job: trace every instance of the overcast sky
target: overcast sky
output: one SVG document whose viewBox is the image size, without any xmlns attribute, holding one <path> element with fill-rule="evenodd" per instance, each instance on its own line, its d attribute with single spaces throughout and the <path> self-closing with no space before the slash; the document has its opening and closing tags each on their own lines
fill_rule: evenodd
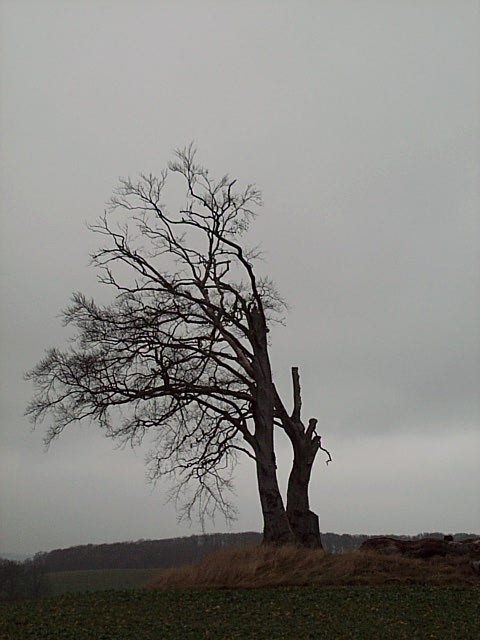
<svg viewBox="0 0 480 640">
<path fill-rule="evenodd" d="M 23 412 L 33 389 L 21 376 L 39 360 L 47 347 L 65 345 L 67 334 L 58 316 L 74 290 L 103 299 L 88 259 L 98 240 L 85 227 L 100 215 L 120 176 L 162 171 L 175 148 L 195 140 L 202 162 L 218 177 L 227 171 L 243 184 L 254 182 L 262 189 L 265 203 L 254 225 L 255 240 L 262 243 L 266 256 L 261 268 L 273 278 L 291 307 L 286 326 L 272 333 L 272 358 L 278 387 L 289 397 L 290 366 L 300 366 L 306 417 L 318 416 L 323 441 L 335 459 L 328 467 L 318 458 L 311 486 L 312 508 L 320 514 L 321 530 L 352 533 L 480 532 L 480 252 L 480 9 L 477 0 L 292 1 L 0 0 L 1 110 L 1 395 L 0 552 L 29 553 L 77 544 L 189 535 L 200 532 L 200 525 L 178 524 L 173 505 L 165 505 L 166 483 L 153 488 L 145 480 L 144 451 L 118 450 L 93 427 L 73 428 L 44 453 L 41 428 L 33 434 Z M 238 519 L 232 530 L 261 530 L 262 524 L 251 462 L 245 461 L 236 472 Z M 279 438 L 280 479 L 284 488 L 289 462 L 289 445 Z M 227 531 L 225 523 L 217 520 L 208 531 Z"/>
</svg>

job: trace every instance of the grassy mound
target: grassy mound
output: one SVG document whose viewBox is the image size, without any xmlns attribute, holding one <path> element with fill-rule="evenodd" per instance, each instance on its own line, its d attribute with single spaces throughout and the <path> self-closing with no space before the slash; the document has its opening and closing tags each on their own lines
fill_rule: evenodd
<svg viewBox="0 0 480 640">
<path fill-rule="evenodd" d="M 469 560 L 464 558 L 436 558 L 428 560 L 411 559 L 398 555 L 384 555 L 372 552 L 348 552 L 337 554 L 328 554 L 322 551 L 304 549 L 292 546 L 277 547 L 263 545 L 224 549 L 213 553 L 201 561 L 176 568 L 162 570 L 146 585 L 151 588 L 207 587 L 220 588 L 248 588 L 315 585 L 324 586 L 401 584 L 456 585 L 479 585 L 480 579 L 471 568 Z"/>
</svg>

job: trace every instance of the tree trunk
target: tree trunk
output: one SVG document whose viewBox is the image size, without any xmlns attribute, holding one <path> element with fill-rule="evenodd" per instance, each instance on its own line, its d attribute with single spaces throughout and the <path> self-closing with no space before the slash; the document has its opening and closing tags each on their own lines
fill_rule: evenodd
<svg viewBox="0 0 480 640">
<path fill-rule="evenodd" d="M 318 516 L 310 510 L 308 491 L 312 467 L 318 448 L 313 440 L 301 442 L 300 437 L 294 444 L 294 459 L 288 483 L 287 496 L 287 517 L 297 542 L 303 546 L 313 548 L 322 548 Z"/>
<path fill-rule="evenodd" d="M 257 393 L 259 401 L 254 407 L 255 435 L 253 443 L 256 460 L 256 467 L 258 487 L 264 523 L 263 536 L 263 541 L 267 543 L 278 544 L 294 543 L 295 539 L 287 515 L 278 484 L 276 459 L 274 450 L 273 425 L 273 405 L 270 401 L 270 395 L 267 389 L 259 389 Z"/>
<path fill-rule="evenodd" d="M 255 431 L 253 444 L 255 452 L 258 487 L 264 523 L 263 538 L 264 543 L 282 544 L 294 543 L 295 539 L 286 512 L 277 481 L 277 468 L 274 447 L 274 390 L 270 363 L 268 354 L 267 329 L 263 313 L 253 310 L 251 318 L 253 327 L 252 344 L 256 356 L 253 362 L 253 367 L 255 383 L 255 398 L 252 408 L 255 426 Z"/>
<path fill-rule="evenodd" d="M 280 492 L 277 480 L 275 462 L 271 460 L 257 460 L 257 480 L 264 524 L 263 531 L 263 542 L 280 545 L 285 544 L 293 544 L 295 539 L 283 502 Z"/>
<path fill-rule="evenodd" d="M 318 516 L 310 510 L 308 492 L 312 468 L 317 453 L 321 446 L 321 438 L 316 432 L 317 419 L 311 418 L 306 429 L 301 419 L 301 396 L 300 381 L 297 367 L 292 367 L 293 401 L 294 406 L 291 417 L 286 411 L 280 398 L 276 392 L 275 406 L 283 427 L 292 444 L 293 452 L 293 463 L 288 483 L 287 494 L 287 516 L 298 545 L 314 548 L 322 548 Z"/>
</svg>

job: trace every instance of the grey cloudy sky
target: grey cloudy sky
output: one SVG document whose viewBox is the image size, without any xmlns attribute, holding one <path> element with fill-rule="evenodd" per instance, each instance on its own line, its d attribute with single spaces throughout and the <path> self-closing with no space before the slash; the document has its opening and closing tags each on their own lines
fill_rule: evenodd
<svg viewBox="0 0 480 640">
<path fill-rule="evenodd" d="M 255 182 L 263 191 L 265 204 L 254 226 L 255 241 L 262 242 L 266 260 L 260 267 L 272 276 L 291 307 L 286 326 L 273 330 L 272 357 L 278 386 L 288 395 L 290 365 L 300 366 L 306 416 L 315 415 L 335 462 L 328 467 L 317 461 L 310 495 L 324 531 L 371 533 L 480 530 L 480 403 L 480 213 L 480 3 L 468 0 L 392 1 L 256 1 L 0 0 L 1 107 L 1 398 L 0 551 L 26 553 L 84 543 L 188 535 L 201 529 L 177 523 L 173 506 L 164 504 L 166 485 L 150 486 L 145 482 L 144 451 L 117 450 L 92 427 L 72 429 L 44 453 L 41 430 L 32 434 L 23 412 L 32 390 L 21 375 L 39 360 L 46 347 L 65 344 L 66 334 L 57 315 L 75 289 L 104 297 L 88 262 L 97 239 L 84 226 L 102 213 L 119 176 L 161 171 L 175 148 L 195 139 L 201 159 L 217 176 L 227 171 L 244 183 Z M 246 460 L 236 471 L 238 518 L 233 530 L 261 530 L 261 516 L 250 463 Z M 288 470 L 288 444 L 278 439 L 280 464 Z M 220 520 L 210 530 L 226 530 Z"/>
</svg>

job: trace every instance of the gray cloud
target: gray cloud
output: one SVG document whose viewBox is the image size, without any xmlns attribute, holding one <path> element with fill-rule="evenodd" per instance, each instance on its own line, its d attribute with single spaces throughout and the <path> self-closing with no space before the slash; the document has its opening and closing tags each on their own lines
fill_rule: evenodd
<svg viewBox="0 0 480 640">
<path fill-rule="evenodd" d="M 258 267 L 274 278 L 291 307 L 286 326 L 272 330 L 272 357 L 279 386 L 289 395 L 290 365 L 300 365 L 306 414 L 316 415 L 336 461 L 326 469 L 319 460 L 311 499 L 326 530 L 361 531 L 479 530 L 478 490 L 480 339 L 479 177 L 480 172 L 478 3 L 425 3 L 420 6 L 369 1 L 364 3 L 159 3 L 141 2 L 67 3 L 3 2 L 1 9 L 1 211 L 2 318 L 1 401 L 2 482 L 0 492 L 2 550 L 22 552 L 93 541 L 170 536 L 198 530 L 176 525 L 174 509 L 163 506 L 165 486 L 152 490 L 144 483 L 143 452 L 117 451 L 92 428 L 69 433 L 44 455 L 39 432 L 32 435 L 22 414 L 31 390 L 20 378 L 49 345 L 64 345 L 67 335 L 57 316 L 75 289 L 106 299 L 87 260 L 97 240 L 84 227 L 101 213 L 119 176 L 161 170 L 174 148 L 195 139 L 203 162 L 216 174 L 229 171 L 242 182 L 255 182 L 263 189 L 265 204 L 252 228 L 251 242 L 262 243 L 266 259 Z M 260 515 L 247 461 L 236 472 L 240 517 L 236 530 L 260 528 Z M 280 459 L 288 466 L 288 445 L 279 437 Z"/>
</svg>

